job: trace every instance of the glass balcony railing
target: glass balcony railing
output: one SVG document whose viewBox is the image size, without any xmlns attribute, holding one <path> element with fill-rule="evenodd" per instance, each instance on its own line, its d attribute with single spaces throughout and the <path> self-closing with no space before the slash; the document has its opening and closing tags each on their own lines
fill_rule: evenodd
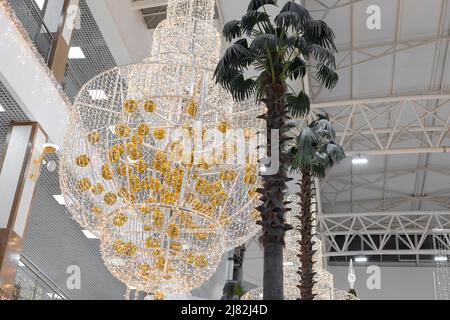
<svg viewBox="0 0 450 320">
<path fill-rule="evenodd" d="M 44 61 L 48 63 L 53 45 L 54 45 L 55 41 L 54 35 L 49 30 L 44 21 L 44 15 L 43 10 L 40 9 L 34 0 L 10 0 L 9 3 L 13 9 L 17 17 L 20 21 L 27 32 L 30 38 L 34 43 L 37 49 L 43 57 Z"/>
<path fill-rule="evenodd" d="M 58 286 L 45 276 L 42 272 L 27 259 L 23 255 L 20 260 L 16 275 L 16 283 L 13 295 L 14 299 L 19 300 L 68 300 L 69 298 L 65 295 L 63 291 L 58 288 Z"/>
</svg>

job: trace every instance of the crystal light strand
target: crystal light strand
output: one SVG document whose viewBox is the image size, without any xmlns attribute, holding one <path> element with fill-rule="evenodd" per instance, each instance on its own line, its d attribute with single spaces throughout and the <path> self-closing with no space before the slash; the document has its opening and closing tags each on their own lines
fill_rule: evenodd
<svg viewBox="0 0 450 320">
<path fill-rule="evenodd" d="M 433 239 L 433 243 L 435 250 L 435 255 L 434 257 L 436 265 L 435 280 L 436 292 L 438 300 L 450 300 L 450 268 L 449 257 L 450 239 L 450 233 L 447 231 L 443 231 L 441 232 L 435 232 Z"/>
<path fill-rule="evenodd" d="M 72 108 L 60 165 L 61 188 L 69 211 L 78 223 L 100 237 L 102 257 L 108 270 L 117 278 L 126 284 L 146 293 L 153 292 L 158 299 L 170 294 L 186 293 L 208 280 L 215 271 L 224 252 L 247 241 L 260 229 L 255 222 L 259 217 L 254 208 L 257 204 L 258 170 L 251 146 L 259 129 L 264 127 L 264 122 L 258 119 L 263 107 L 252 102 L 234 103 L 231 95 L 213 81 L 213 71 L 210 67 L 217 63 L 220 45 L 220 35 L 214 28 L 209 8 L 213 5 L 214 0 L 169 0 L 169 18 L 155 31 L 155 54 L 139 64 L 114 68 L 95 77 L 82 88 Z M 199 155 L 183 142 L 185 137 L 190 143 L 200 139 L 205 146 L 220 147 L 214 158 L 208 160 L 209 152 Z M 239 149 L 237 143 L 228 141 L 235 131 L 242 130 L 245 141 Z M 245 163 L 227 161 L 236 157 L 241 151 Z M 210 131 L 219 135 L 222 140 L 208 140 Z M 174 134 L 182 132 L 179 138 Z"/>
</svg>

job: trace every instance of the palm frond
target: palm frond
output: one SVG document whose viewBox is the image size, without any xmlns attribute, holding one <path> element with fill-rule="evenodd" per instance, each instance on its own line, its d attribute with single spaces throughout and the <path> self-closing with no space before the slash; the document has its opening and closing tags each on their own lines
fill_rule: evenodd
<svg viewBox="0 0 450 320">
<path fill-rule="evenodd" d="M 249 10 L 241 19 L 240 26 L 241 32 L 250 37 L 255 32 L 261 31 L 259 30 L 254 30 L 256 25 L 260 24 L 263 29 L 261 30 L 271 30 L 272 26 L 270 20 L 270 18 L 267 13 L 254 10 Z"/>
<path fill-rule="evenodd" d="M 327 145 L 327 149 L 326 151 L 329 158 L 331 162 L 331 165 L 337 164 L 339 163 L 346 158 L 346 155 L 343 149 L 340 145 L 332 143 L 330 143 Z"/>
<path fill-rule="evenodd" d="M 314 113 L 318 119 L 319 120 L 320 120 L 324 119 L 329 121 L 330 119 L 329 115 L 325 112 L 321 112 L 319 111 Z"/>
<path fill-rule="evenodd" d="M 249 5 L 248 7 L 248 11 L 261 9 L 260 8 L 263 6 L 266 5 L 277 5 L 277 0 L 251 0 Z"/>
<path fill-rule="evenodd" d="M 299 4 L 293 1 L 288 1 L 283 7 L 280 12 L 283 13 L 287 12 L 291 12 L 297 14 L 299 17 L 302 25 L 306 23 L 311 20 L 312 20 L 312 18 L 309 12 L 306 8 Z"/>
<path fill-rule="evenodd" d="M 282 29 L 287 31 L 291 29 L 298 31 L 302 28 L 302 21 L 299 15 L 293 12 L 282 12 L 275 17 L 275 22 L 278 28 L 282 28 Z"/>
<path fill-rule="evenodd" d="M 254 39 L 250 45 L 250 50 L 257 53 L 266 53 L 268 49 L 269 52 L 273 52 L 277 50 L 277 46 L 278 40 L 276 35 L 272 34 L 262 34 Z"/>
<path fill-rule="evenodd" d="M 292 49 L 297 49 L 303 54 L 308 54 L 308 45 L 304 38 L 300 36 L 290 36 L 285 39 L 284 44 L 288 47 Z"/>
<path fill-rule="evenodd" d="M 237 41 L 226 50 L 221 60 L 225 66 L 229 66 L 235 68 L 244 68 L 251 64 L 252 60 L 252 56 L 251 52 L 248 47 L 247 39 L 241 39 Z"/>
<path fill-rule="evenodd" d="M 314 160 L 314 156 L 316 152 L 315 147 L 320 142 L 314 131 L 307 127 L 302 130 L 301 135 L 297 139 L 297 146 L 296 146 L 298 150 L 297 154 L 298 158 L 298 163 L 302 166 L 307 166 L 311 165 L 312 161 Z"/>
<path fill-rule="evenodd" d="M 316 152 L 313 162 L 311 164 L 312 174 L 315 176 L 320 178 L 325 176 L 326 172 L 327 169 L 331 167 L 330 159 L 328 156 L 325 152 Z"/>
<path fill-rule="evenodd" d="M 265 84 L 266 86 L 265 80 L 267 77 L 266 73 L 262 71 L 255 81 L 255 95 L 256 101 L 260 101 L 264 98 L 265 92 Z"/>
<path fill-rule="evenodd" d="M 223 63 L 222 59 L 219 64 L 218 64 L 214 73 L 214 78 L 216 82 L 223 86 L 225 89 L 230 90 L 230 87 L 233 81 L 242 74 L 242 71 L 238 69 L 227 67 L 227 65 Z"/>
<path fill-rule="evenodd" d="M 317 61 L 321 63 L 331 67 L 334 68 L 336 67 L 336 63 L 334 53 L 330 50 L 325 47 L 316 44 L 312 44 L 307 47 L 307 49 L 308 55 L 312 55 Z"/>
<path fill-rule="evenodd" d="M 230 93 L 232 94 L 234 99 L 238 101 L 243 101 L 247 99 L 250 99 L 255 91 L 256 83 L 256 81 L 250 78 L 246 80 L 242 74 L 238 76 L 231 82 L 229 89 Z"/>
<path fill-rule="evenodd" d="M 307 115 L 310 111 L 310 100 L 307 94 L 303 91 L 302 91 L 297 95 L 299 96 L 296 96 L 292 94 L 288 94 L 286 97 L 286 105 L 289 111 L 293 117 L 299 117 Z"/>
<path fill-rule="evenodd" d="M 327 48 L 330 50 L 337 52 L 337 49 L 334 43 L 335 35 L 333 31 L 324 21 L 320 20 L 311 20 L 304 24 L 304 36 L 307 42 L 311 44 L 317 44 Z"/>
<path fill-rule="evenodd" d="M 301 75 L 302 79 L 306 74 L 306 62 L 302 59 L 300 57 L 296 57 L 290 64 L 286 73 L 287 77 L 291 79 L 292 80 L 297 80 Z"/>
<path fill-rule="evenodd" d="M 230 21 L 224 25 L 222 33 L 226 40 L 230 42 L 231 41 L 236 38 L 241 37 L 241 28 L 240 21 L 236 20 L 231 20 L 233 21 Z"/>
<path fill-rule="evenodd" d="M 327 138 L 328 139 L 335 139 L 336 137 L 336 133 L 334 128 L 328 120 L 325 119 L 321 119 L 316 122 L 310 126 L 314 130 L 321 133 L 321 135 Z"/>
<path fill-rule="evenodd" d="M 317 78 L 320 82 L 324 84 L 327 89 L 331 89 L 335 87 L 336 86 L 339 79 L 339 77 L 337 73 L 331 68 L 323 64 L 321 64 L 318 71 L 317 72 Z"/>
</svg>

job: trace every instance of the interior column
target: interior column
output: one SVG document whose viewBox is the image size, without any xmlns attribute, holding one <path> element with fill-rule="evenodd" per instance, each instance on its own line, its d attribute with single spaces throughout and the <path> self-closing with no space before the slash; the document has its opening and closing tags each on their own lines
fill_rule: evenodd
<svg viewBox="0 0 450 320">
<path fill-rule="evenodd" d="M 58 82 L 61 83 L 64 81 L 65 71 L 68 60 L 68 56 L 70 48 L 71 37 L 76 26 L 76 20 L 79 9 L 79 0 L 64 0 L 64 2 L 62 14 L 56 35 L 56 39 L 53 45 L 49 61 L 49 66 Z"/>
<path fill-rule="evenodd" d="M 36 122 L 13 122 L 8 133 L 6 146 L 0 155 L 0 296 L 11 296 L 14 290 L 16 271 L 22 247 L 25 229 L 30 212 L 36 184 L 39 174 L 48 136 Z"/>
</svg>

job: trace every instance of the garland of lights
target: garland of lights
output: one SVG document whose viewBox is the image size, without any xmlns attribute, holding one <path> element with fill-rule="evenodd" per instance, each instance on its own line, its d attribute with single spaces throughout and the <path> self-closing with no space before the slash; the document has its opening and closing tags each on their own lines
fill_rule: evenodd
<svg viewBox="0 0 450 320">
<path fill-rule="evenodd" d="M 436 265 L 436 271 L 434 274 L 434 280 L 436 299 L 439 300 L 450 300 L 450 266 L 449 259 L 450 257 L 448 248 L 450 244 L 450 230 L 441 229 L 434 229 L 433 232 L 433 244 L 435 252 L 434 258 Z"/>
<path fill-rule="evenodd" d="M 53 73 L 49 68 L 46 62 L 42 56 L 37 49 L 35 43 L 31 39 L 28 33 L 24 27 L 21 22 L 17 17 L 14 10 L 11 6 L 7 1 L 0 1 L 0 14 L 4 14 L 10 21 L 11 27 L 4 31 L 4 35 L 7 36 L 16 32 L 21 36 L 19 38 L 14 33 L 14 37 L 11 38 L 11 42 L 23 41 L 25 47 L 29 49 L 34 57 L 39 63 L 43 72 L 46 74 L 66 104 L 69 106 L 71 105 L 68 97 L 64 91 L 61 85 L 56 79 Z M 26 61 L 25 56 L 29 52 L 24 52 L 23 55 L 22 60 Z"/>
</svg>

